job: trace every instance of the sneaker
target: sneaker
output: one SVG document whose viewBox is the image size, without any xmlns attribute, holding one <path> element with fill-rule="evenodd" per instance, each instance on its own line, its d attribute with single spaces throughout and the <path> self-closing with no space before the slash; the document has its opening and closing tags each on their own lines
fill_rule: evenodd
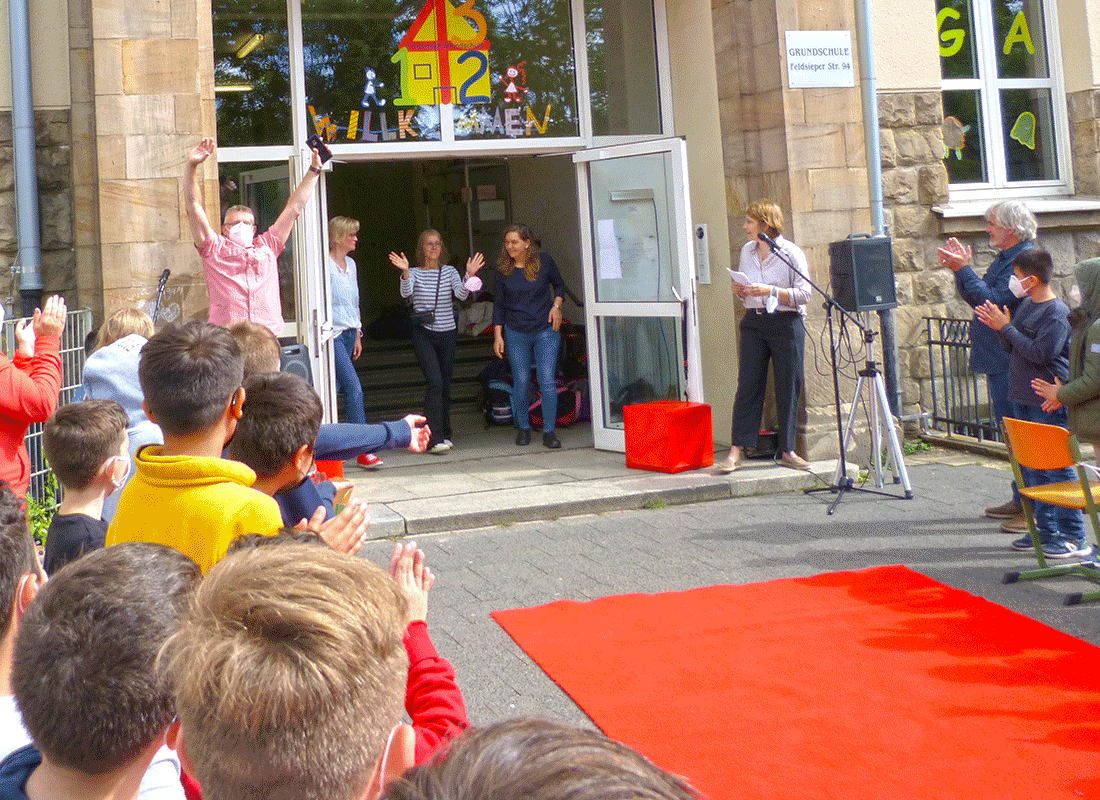
<svg viewBox="0 0 1100 800">
<path fill-rule="evenodd" d="M 444 438 L 442 442 L 448 446 L 448 448 L 453 448 L 453 442 L 448 438 Z"/>
<path fill-rule="evenodd" d="M 984 514 L 987 518 L 996 519 L 1011 519 L 1021 515 L 1023 510 L 1020 504 L 1010 500 L 1010 501 L 1001 505 L 985 509 Z"/>
<path fill-rule="evenodd" d="M 1092 546 L 1086 541 L 1081 542 L 1072 542 L 1068 543 L 1074 548 L 1074 555 L 1082 557 L 1089 556 L 1092 554 L 1093 550 Z"/>
<path fill-rule="evenodd" d="M 1004 521 L 1000 526 L 1001 531 L 1007 533 L 1012 533 L 1017 534 L 1029 532 L 1027 521 L 1023 514 L 1019 514 L 1011 519 Z"/>
<path fill-rule="evenodd" d="M 452 444 L 445 440 L 444 440 L 438 442 L 433 446 L 426 451 L 433 454 L 442 454 L 448 451 L 452 448 Z"/>
<path fill-rule="evenodd" d="M 1042 544 L 1041 548 L 1043 553 L 1046 558 L 1055 559 L 1064 559 L 1087 555 L 1087 553 L 1080 552 L 1075 544 L 1064 540 L 1058 540 Z"/>
<path fill-rule="evenodd" d="M 546 448 L 553 449 L 561 449 L 561 444 L 553 431 L 543 433 L 543 443 Z"/>
<path fill-rule="evenodd" d="M 1011 548 L 1018 551 L 1029 551 L 1033 550 L 1033 544 L 1030 535 L 1014 540 L 1011 544 Z"/>
<path fill-rule="evenodd" d="M 374 454 L 360 454 L 356 460 L 358 465 L 366 469 L 376 468 L 383 464 L 383 460 Z"/>
</svg>

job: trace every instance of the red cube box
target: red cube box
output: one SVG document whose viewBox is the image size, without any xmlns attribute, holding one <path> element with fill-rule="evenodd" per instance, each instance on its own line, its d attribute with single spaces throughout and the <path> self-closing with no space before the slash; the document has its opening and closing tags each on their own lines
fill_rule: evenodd
<svg viewBox="0 0 1100 800">
<path fill-rule="evenodd" d="M 711 409 L 708 404 L 676 401 L 655 401 L 646 403 L 625 406 L 623 410 L 627 467 L 670 473 L 711 466 L 714 460 Z"/>
</svg>

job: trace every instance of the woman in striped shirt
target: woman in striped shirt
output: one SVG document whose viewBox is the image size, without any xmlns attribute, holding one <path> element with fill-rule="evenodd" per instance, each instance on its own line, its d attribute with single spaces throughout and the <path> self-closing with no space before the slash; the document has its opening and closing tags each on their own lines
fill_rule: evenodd
<svg viewBox="0 0 1100 800">
<path fill-rule="evenodd" d="M 416 252 L 417 267 L 411 267 L 406 254 L 391 252 L 388 259 L 401 271 L 400 291 L 401 297 L 412 298 L 414 313 L 432 312 L 432 319 L 413 326 L 414 349 L 427 383 L 423 410 L 431 431 L 428 452 L 440 454 L 451 449 L 450 386 L 453 370 L 457 331 L 452 298 L 466 299 L 470 293 L 481 288 L 481 280 L 475 276 L 485 263 L 482 253 L 476 253 L 466 261 L 465 278 L 460 277 L 456 268 L 448 264 L 449 256 L 438 231 L 429 228 L 419 236 Z"/>
</svg>

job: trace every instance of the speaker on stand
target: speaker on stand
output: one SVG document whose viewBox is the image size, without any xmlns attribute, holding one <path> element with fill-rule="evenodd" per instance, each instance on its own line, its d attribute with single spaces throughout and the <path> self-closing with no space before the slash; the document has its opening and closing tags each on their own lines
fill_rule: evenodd
<svg viewBox="0 0 1100 800">
<path fill-rule="evenodd" d="M 829 244 L 830 266 L 830 278 L 835 299 L 842 308 L 852 313 L 897 308 L 895 276 L 893 268 L 891 240 L 887 237 L 851 238 Z"/>
</svg>

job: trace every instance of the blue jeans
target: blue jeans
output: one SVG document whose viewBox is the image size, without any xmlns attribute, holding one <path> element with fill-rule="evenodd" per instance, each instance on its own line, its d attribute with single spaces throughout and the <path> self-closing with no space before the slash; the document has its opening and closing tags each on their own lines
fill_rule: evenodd
<svg viewBox="0 0 1100 800">
<path fill-rule="evenodd" d="M 1085 537 L 1082 513 L 1076 509 L 1053 506 L 1047 503 L 1033 502 L 1034 515 L 1041 542 L 1068 541 L 1079 545 L 1085 543 Z M 1068 417 L 1065 406 L 1052 413 L 1043 412 L 1042 407 L 1013 403 L 1012 418 L 1052 425 L 1067 426 Z M 1031 486 L 1067 481 L 1077 481 L 1076 471 L 1072 468 L 1045 471 L 1022 468 L 1025 484 Z"/>
<path fill-rule="evenodd" d="M 362 386 L 352 362 L 352 356 L 357 334 L 357 329 L 346 329 L 334 338 L 334 348 L 336 378 L 338 391 L 344 394 L 347 422 L 360 424 L 366 422 Z"/>
<path fill-rule="evenodd" d="M 536 333 L 523 333 L 505 326 L 504 334 L 506 350 L 511 366 L 513 378 L 512 407 L 516 426 L 521 429 L 530 429 L 529 409 L 531 404 L 529 398 L 530 375 L 533 362 L 541 397 L 544 433 L 555 431 L 557 407 L 556 365 L 561 339 L 560 332 L 548 327 Z"/>
</svg>

